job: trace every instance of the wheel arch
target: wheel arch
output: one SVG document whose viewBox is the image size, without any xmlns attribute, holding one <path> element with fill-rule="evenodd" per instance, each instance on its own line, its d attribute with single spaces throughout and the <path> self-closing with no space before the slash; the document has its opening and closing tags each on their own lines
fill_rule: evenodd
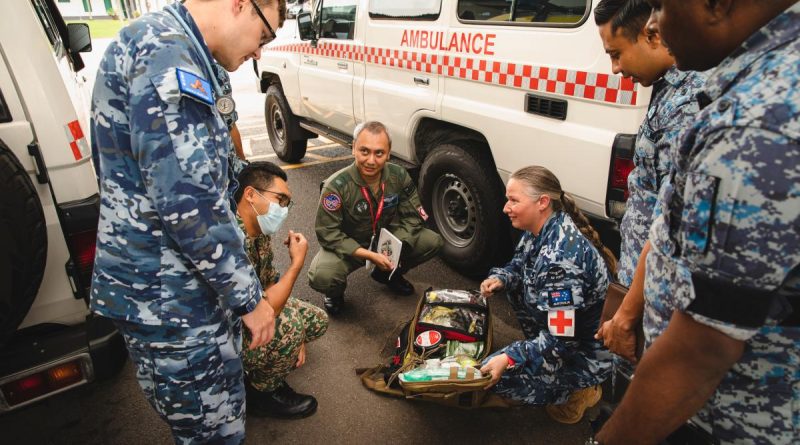
<svg viewBox="0 0 800 445">
<path fill-rule="evenodd" d="M 496 170 L 496 167 L 489 142 L 483 134 L 476 130 L 460 125 L 428 117 L 421 119 L 417 126 L 413 139 L 416 158 L 422 163 L 429 153 L 437 146 L 447 143 L 458 145 L 469 149 L 486 161 L 491 162 L 491 166 Z"/>
</svg>

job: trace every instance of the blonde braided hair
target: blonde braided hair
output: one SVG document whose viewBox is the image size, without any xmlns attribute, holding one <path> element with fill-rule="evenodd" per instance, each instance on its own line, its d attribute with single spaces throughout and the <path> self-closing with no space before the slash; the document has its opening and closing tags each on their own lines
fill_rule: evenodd
<svg viewBox="0 0 800 445">
<path fill-rule="evenodd" d="M 616 275 L 617 260 L 613 253 L 603 244 L 598 233 L 591 225 L 588 219 L 580 210 L 571 196 L 563 191 L 559 180 L 551 171 L 541 166 L 529 166 L 518 170 L 511 175 L 511 179 L 520 181 L 526 185 L 527 195 L 536 200 L 543 195 L 550 196 L 550 206 L 554 212 L 564 210 L 572 219 L 580 231 L 599 251 L 611 273 Z"/>
</svg>

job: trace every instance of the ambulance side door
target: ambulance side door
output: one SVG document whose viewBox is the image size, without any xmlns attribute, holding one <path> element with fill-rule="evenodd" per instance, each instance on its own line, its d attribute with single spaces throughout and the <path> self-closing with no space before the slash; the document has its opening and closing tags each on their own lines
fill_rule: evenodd
<svg viewBox="0 0 800 445">
<path fill-rule="evenodd" d="M 353 82 L 356 64 L 364 64 L 354 57 L 357 0 L 324 0 L 318 13 L 319 39 L 316 46 L 309 53 L 301 54 L 299 80 L 302 101 L 310 119 L 348 134 L 355 127 L 353 101 Z"/>
<path fill-rule="evenodd" d="M 437 111 L 437 99 L 439 91 L 439 77 L 438 67 L 441 63 L 441 52 L 436 42 L 446 35 L 447 28 L 442 9 L 442 0 L 423 0 L 412 2 L 399 2 L 395 0 L 369 0 L 369 11 L 366 30 L 365 45 L 364 111 L 367 120 L 378 120 L 386 125 L 393 140 L 393 154 L 409 160 L 413 158 L 411 140 L 416 123 L 422 115 L 434 115 Z"/>
</svg>

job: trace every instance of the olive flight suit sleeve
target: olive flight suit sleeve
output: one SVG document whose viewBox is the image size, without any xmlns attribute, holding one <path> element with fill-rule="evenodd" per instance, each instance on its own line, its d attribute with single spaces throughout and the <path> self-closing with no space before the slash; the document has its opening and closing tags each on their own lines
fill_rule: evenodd
<svg viewBox="0 0 800 445">
<path fill-rule="evenodd" d="M 399 193 L 400 197 L 400 201 L 398 211 L 399 222 L 397 226 L 393 228 L 392 233 L 401 240 L 407 241 L 417 236 L 424 227 L 423 215 L 425 215 L 417 189 L 412 179 L 404 169 L 401 169 L 402 173 L 402 188 Z"/>
<path fill-rule="evenodd" d="M 342 192 L 327 184 L 323 187 L 316 217 L 315 228 L 316 233 L 320 246 L 341 256 L 351 256 L 361 245 L 344 231 L 344 208 Z"/>
</svg>

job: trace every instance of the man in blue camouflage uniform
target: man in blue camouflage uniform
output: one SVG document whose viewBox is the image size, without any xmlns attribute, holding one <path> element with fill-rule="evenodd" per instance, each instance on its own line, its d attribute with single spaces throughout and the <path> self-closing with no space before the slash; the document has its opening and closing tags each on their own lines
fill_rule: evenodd
<svg viewBox="0 0 800 445">
<path fill-rule="evenodd" d="M 636 331 L 641 322 L 644 303 L 642 292 L 644 265 L 639 266 L 638 261 L 645 247 L 660 186 L 672 167 L 668 149 L 674 146 L 680 131 L 691 123 L 700 109 L 694 96 L 705 83 L 705 75 L 695 72 L 682 72 L 677 69 L 674 59 L 662 42 L 659 33 L 648 30 L 646 25 L 652 9 L 645 0 L 601 0 L 594 9 L 594 15 L 604 47 L 612 62 L 612 71 L 630 78 L 644 86 L 652 86 L 652 95 L 645 119 L 637 134 L 633 161 L 635 166 L 628 177 L 628 189 L 630 193 L 620 228 L 622 241 L 618 275 L 618 282 L 631 290 L 612 319 L 605 322 L 597 334 L 610 350 L 631 361 L 635 361 Z M 638 267 L 639 276 L 636 285 L 631 285 Z"/>
<path fill-rule="evenodd" d="M 609 268 L 598 250 L 602 249 L 613 266 L 613 255 L 599 243 L 599 239 L 570 196 L 564 194 L 555 176 L 542 167 L 526 167 L 512 175 L 507 186 L 507 202 L 504 208 L 514 227 L 525 231 L 512 259 L 504 268 L 492 268 L 489 276 L 481 285 L 482 294 L 491 294 L 505 289 L 525 336 L 524 340 L 515 341 L 486 359 L 481 371 L 492 375 L 493 390 L 501 396 L 527 404 L 547 405 L 547 411 L 555 420 L 565 423 L 577 423 L 582 417 L 585 409 L 597 403 L 601 393 L 598 386 L 610 375 L 611 355 L 593 335 L 599 321 L 610 277 Z M 583 234 L 593 237 L 595 244 Z"/>
<path fill-rule="evenodd" d="M 698 98 L 702 111 L 673 148 L 674 171 L 661 193 L 649 241 L 652 247 L 646 261 L 644 325 L 651 326 L 669 325 L 664 331 L 646 339 L 651 343 L 619 408 L 596 437 L 603 444 L 656 443 L 689 418 L 722 443 L 797 444 L 800 427 L 800 305 L 800 169 L 800 5 L 794 0 L 768 1 L 746 0 L 651 1 L 656 22 L 680 69 L 714 69 Z"/>
<path fill-rule="evenodd" d="M 237 179 L 239 175 L 247 164 L 246 156 L 244 155 L 241 136 L 236 123 L 238 120 L 238 112 L 234 108 L 233 112 L 221 114 L 229 131 L 232 148 L 229 153 L 228 159 L 230 184 L 229 185 L 229 192 L 231 209 L 236 213 L 237 201 L 234 196 L 239 187 Z M 232 88 L 229 74 L 222 66 L 217 63 L 213 63 L 213 68 L 223 95 L 228 96 L 232 96 Z"/>
<path fill-rule="evenodd" d="M 135 365 L 140 386 L 154 409 L 169 423 L 176 443 L 242 443 L 244 439 L 244 388 L 239 354 L 241 321 L 251 330 L 254 348 L 269 342 L 274 333 L 274 311 L 261 297 L 263 291 L 243 249 L 243 238 L 228 203 L 228 154 L 231 144 L 227 128 L 214 104 L 221 94 L 214 86 L 212 62 L 215 58 L 225 69 L 234 70 L 249 57 L 259 57 L 259 47 L 267 42 L 264 14 L 277 24 L 282 1 L 261 1 L 264 13 L 251 1 L 188 1 L 142 17 L 124 29 L 109 46 L 100 64 L 92 100 L 93 152 L 98 160 L 101 200 L 96 258 L 90 304 L 94 312 L 112 319 L 123 335 Z M 230 320 L 225 312 L 231 312 L 238 317 Z"/>
</svg>

